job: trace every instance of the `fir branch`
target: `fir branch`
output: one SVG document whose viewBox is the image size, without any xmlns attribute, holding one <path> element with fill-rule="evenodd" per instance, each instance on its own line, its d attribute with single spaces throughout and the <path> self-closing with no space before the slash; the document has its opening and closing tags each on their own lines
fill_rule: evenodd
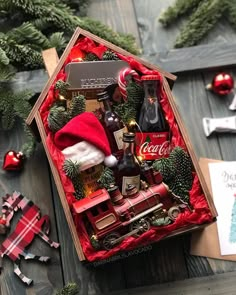
<svg viewBox="0 0 236 295">
<path fill-rule="evenodd" d="M 86 99 L 83 95 L 79 95 L 77 96 L 72 98 L 68 112 L 69 117 L 72 118 L 81 113 L 85 112 L 86 108 Z"/>
<path fill-rule="evenodd" d="M 0 63 L 0 82 L 4 81 L 8 81 L 12 79 L 14 76 L 16 72 L 16 71 L 13 66 L 9 65 L 1 65 Z M 1 92 L 1 88 L 0 86 L 0 90 Z"/>
<path fill-rule="evenodd" d="M 181 32 L 177 38 L 174 46 L 177 48 L 182 47 L 186 47 L 195 45 L 202 37 L 206 35 L 209 30 L 213 27 L 221 16 L 226 7 L 222 4 L 222 0 L 204 0 L 201 4 L 190 18 L 188 22 Z"/>
<path fill-rule="evenodd" d="M 18 44 L 12 39 L 9 36 L 2 34 L 0 36 L 0 44 L 1 48 L 5 51 L 12 64 L 17 66 L 21 66 L 22 68 L 35 69 L 41 67 L 43 64 L 41 53 L 38 52 L 30 48 L 29 46 L 25 45 L 20 45 Z"/>
<path fill-rule="evenodd" d="M 224 0 L 224 4 L 227 8 L 228 17 L 227 19 L 234 29 L 236 29 L 236 0 Z"/>
<path fill-rule="evenodd" d="M 56 132 L 62 128 L 69 120 L 69 117 L 67 112 L 63 106 L 59 106 L 55 105 L 51 107 L 48 117 L 48 125 L 51 131 L 55 133 Z"/>
<path fill-rule="evenodd" d="M 106 167 L 105 167 L 100 177 L 97 182 L 98 182 L 100 187 L 103 188 L 109 189 L 110 185 L 115 183 L 114 173 L 113 172 L 110 168 Z"/>
<path fill-rule="evenodd" d="M 9 64 L 9 58 L 8 58 L 6 53 L 1 47 L 0 50 L 0 64 L 5 65 L 5 66 Z"/>
<path fill-rule="evenodd" d="M 57 291 L 56 295 L 75 295 L 79 294 L 79 290 L 77 285 L 74 283 L 68 283 L 68 284 L 61 289 L 62 290 Z"/>
<path fill-rule="evenodd" d="M 49 38 L 49 43 L 51 48 L 55 47 L 57 51 L 57 52 L 61 52 L 66 46 L 66 41 L 67 41 L 65 37 L 64 38 L 64 33 L 62 32 L 56 32 L 52 34 L 51 35 Z"/>
<path fill-rule="evenodd" d="M 189 200 L 189 191 L 192 186 L 192 163 L 190 158 L 188 154 L 180 147 L 176 146 L 171 152 L 169 158 L 162 158 L 155 160 L 152 165 L 153 169 L 160 172 L 163 178 L 163 180 L 169 187 L 171 191 L 182 199 L 183 201 L 188 202 Z"/>
<path fill-rule="evenodd" d="M 7 33 L 8 36 L 17 43 L 20 44 L 27 44 L 32 43 L 40 47 L 38 48 L 45 49 L 50 47 L 50 43 L 46 36 L 35 27 L 32 23 L 26 22 L 20 26 L 16 28 L 13 29 Z"/>
<path fill-rule="evenodd" d="M 59 90 L 59 94 L 66 98 L 68 88 L 70 85 L 70 84 L 60 79 L 55 83 L 55 90 Z"/>
<path fill-rule="evenodd" d="M 79 172 L 80 164 L 71 160 L 65 160 L 63 166 L 63 170 L 65 173 L 71 180 L 73 184 L 75 190 L 74 194 L 77 199 L 81 199 L 85 197 L 85 191 L 83 183 L 81 176 Z"/>
<path fill-rule="evenodd" d="M 123 103 L 120 103 L 116 105 L 114 105 L 114 109 L 120 117 L 125 124 L 128 125 L 132 119 L 133 120 L 136 121 L 137 114 L 140 107 L 143 99 L 144 97 L 144 91 L 142 86 L 133 81 L 131 81 L 127 86 L 127 101 Z"/>
<path fill-rule="evenodd" d="M 161 15 L 159 19 L 159 20 L 164 26 L 168 26 L 175 21 L 180 17 L 195 10 L 196 8 L 203 0 L 179 0 L 175 1 L 174 5 L 167 8 Z"/>
<path fill-rule="evenodd" d="M 74 179 L 78 177 L 79 173 L 79 166 L 81 166 L 77 163 L 72 162 L 74 161 L 69 160 L 65 160 L 64 164 L 63 165 L 63 170 L 67 176 L 71 179 Z"/>
<path fill-rule="evenodd" d="M 93 33 L 94 34 L 123 48 L 135 54 L 138 52 L 135 43 L 135 38 L 130 35 L 119 34 L 115 32 L 110 28 L 99 21 L 91 19 L 86 17 L 84 18 L 78 17 L 72 14 L 71 10 L 66 5 L 62 4 L 59 5 L 59 1 L 56 2 L 56 6 L 51 0 L 12 0 L 12 5 L 11 7 L 12 13 L 19 11 L 24 15 L 36 19 L 40 19 L 42 18 L 50 24 L 56 29 L 62 30 L 68 33 L 72 33 L 78 26 Z"/>
</svg>

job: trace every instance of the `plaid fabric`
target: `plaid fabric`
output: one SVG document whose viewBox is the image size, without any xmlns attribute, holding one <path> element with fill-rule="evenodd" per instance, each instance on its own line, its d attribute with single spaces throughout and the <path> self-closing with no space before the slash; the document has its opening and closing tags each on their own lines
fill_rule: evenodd
<svg viewBox="0 0 236 295">
<path fill-rule="evenodd" d="M 28 246 L 32 241 L 36 233 L 37 234 L 44 235 L 49 242 L 49 238 L 41 231 L 42 226 L 46 220 L 48 223 L 48 217 L 46 214 L 44 217 L 40 218 L 39 208 L 32 203 L 33 202 L 28 202 L 24 209 L 23 215 L 17 224 L 15 229 L 3 242 L 1 246 L 1 256 L 8 255 L 11 260 L 15 261 L 20 258 L 19 255 L 23 253 L 26 246 Z"/>
</svg>

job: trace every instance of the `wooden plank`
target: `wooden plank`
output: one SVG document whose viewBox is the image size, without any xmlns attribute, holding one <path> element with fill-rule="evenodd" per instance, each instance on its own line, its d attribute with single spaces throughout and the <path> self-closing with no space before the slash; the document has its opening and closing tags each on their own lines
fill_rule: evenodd
<svg viewBox="0 0 236 295">
<path fill-rule="evenodd" d="M 21 91 L 28 89 L 29 90 L 33 92 L 31 93 L 40 93 L 42 90 L 48 79 L 47 72 L 43 69 L 41 70 L 25 71 L 16 73 L 16 74 L 13 79 L 9 82 L 8 82 L 12 90 L 16 92 Z"/>
<path fill-rule="evenodd" d="M 180 73 L 192 71 L 201 71 L 211 69 L 219 69 L 229 67 L 236 66 L 236 43 L 221 43 L 213 44 L 202 45 L 185 48 L 177 49 L 172 49 L 166 52 L 157 53 L 147 57 L 143 56 L 143 58 L 147 59 L 154 64 L 158 64 L 162 68 L 169 72 L 177 74 Z"/>
<path fill-rule="evenodd" d="M 195 151 L 197 158 L 202 157 L 221 159 L 221 153 L 217 138 L 213 137 L 206 139 L 202 126 L 202 116 L 211 116 L 212 114 L 210 106 L 208 100 L 208 93 L 205 89 L 205 82 L 201 74 L 196 73 L 189 75 L 183 75 L 179 76 L 177 81 L 173 89 L 173 95 L 176 101 L 183 123 L 185 126 L 191 142 Z"/>
<path fill-rule="evenodd" d="M 16 276 L 13 272 L 13 262 L 6 257 L 3 258 L 3 269 L 0 277 L 1 283 L 1 294 L 15 294 L 19 295 L 32 294 L 51 294 L 57 289 L 61 288 L 63 284 L 60 256 L 60 250 L 52 248 L 40 239 L 36 237 L 32 244 L 28 248 L 29 251 L 37 255 L 43 255 L 51 257 L 51 261 L 46 264 L 33 261 L 26 261 L 22 258 L 21 267 L 22 271 L 28 276 L 34 280 L 34 284 L 29 287 L 24 285 Z M 51 187 L 49 179 L 48 166 L 44 151 L 42 145 L 38 145 L 37 151 L 25 164 L 24 170 L 18 172 L 0 171 L 0 195 L 3 196 L 7 193 L 11 193 L 15 190 L 19 191 L 28 198 L 32 200 L 41 209 L 41 213 L 50 215 L 51 229 L 50 238 L 58 242 L 57 232 L 55 222 L 53 205 L 51 197 Z M 13 130 L 8 132 L 0 131 L 1 144 L 0 155 L 2 160 L 5 154 L 9 149 L 20 150 L 24 141 L 24 137 L 20 121 Z M 19 211 L 13 219 L 12 224 L 14 230 L 14 225 L 22 213 Z M 0 243 L 5 238 L 0 235 Z"/>
<path fill-rule="evenodd" d="M 136 16 L 140 34 L 142 47 L 143 56 L 151 56 L 159 52 L 166 52 L 172 48 L 176 37 L 179 31 L 179 27 L 181 26 L 182 22 L 181 20 L 176 22 L 175 25 L 169 28 L 165 28 L 158 22 L 158 18 L 160 15 L 167 7 L 175 2 L 175 0 L 144 0 L 136 0 L 133 1 L 136 13 Z"/>
<path fill-rule="evenodd" d="M 190 279 L 182 281 L 172 282 L 169 283 L 150 286 L 146 286 L 141 288 L 137 288 L 133 289 L 110 293 L 108 294 L 111 295 L 157 295 L 155 294 L 162 295 L 181 295 L 179 294 L 197 295 L 201 294 L 208 295 L 232 295 L 236 293 L 236 287 L 235 278 L 236 272 L 229 273 L 221 274 L 199 278 Z"/>
<path fill-rule="evenodd" d="M 215 94 L 209 91 L 207 92 L 209 105 L 211 109 L 211 114 L 209 117 L 217 118 L 222 117 L 232 116 L 235 115 L 235 112 L 228 109 L 233 97 L 233 94 L 222 97 Z M 236 139 L 235 134 L 224 133 L 218 134 L 212 134 L 209 139 L 214 138 L 218 140 L 220 146 L 222 157 L 223 160 L 234 161 L 236 157 L 236 152 L 234 148 L 232 148 L 236 143 Z M 208 73 L 204 73 L 205 82 L 206 84 L 210 83 L 216 72 L 214 71 Z M 236 70 L 231 70 L 233 71 L 227 71 L 235 78 Z"/>
<path fill-rule="evenodd" d="M 124 272 L 126 277 L 127 289 L 136 287 L 143 286 L 160 283 L 171 281 L 184 279 L 188 278 L 188 272 L 185 264 L 185 260 L 184 253 L 182 250 L 184 246 L 184 240 L 179 237 L 175 237 L 150 245 L 149 244 L 150 251 L 145 251 L 141 254 L 135 255 L 129 257 L 123 261 L 124 268 Z"/>
<path fill-rule="evenodd" d="M 135 38 L 138 47 L 141 46 L 139 33 L 136 18 L 135 12 L 132 0 L 115 0 L 111 1 L 103 0 L 91 0 L 88 9 L 88 17 L 98 20 L 107 25 L 111 27 L 114 31 L 127 34 L 127 33 L 132 34 Z"/>
<path fill-rule="evenodd" d="M 46 141 L 47 138 L 43 123 L 40 115 L 38 111 L 35 116 L 36 121 L 37 125 L 43 145 L 47 155 L 50 166 L 58 191 L 61 201 L 67 220 L 73 240 L 78 256 L 81 260 L 85 260 L 85 257 L 82 250 L 75 226 L 72 216 L 65 194 L 64 189 L 62 185 L 60 176 L 58 171 L 53 161 L 48 149 Z"/>
<path fill-rule="evenodd" d="M 49 48 L 51 49 L 44 50 L 42 53 L 42 55 L 47 72 L 49 77 L 51 77 L 53 74 L 59 61 L 59 58 L 57 52 L 55 48 Z"/>
</svg>

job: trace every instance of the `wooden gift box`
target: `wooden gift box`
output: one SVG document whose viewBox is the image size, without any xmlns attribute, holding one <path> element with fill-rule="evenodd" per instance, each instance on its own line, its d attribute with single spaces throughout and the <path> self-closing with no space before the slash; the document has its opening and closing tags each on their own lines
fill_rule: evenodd
<svg viewBox="0 0 236 295">
<path fill-rule="evenodd" d="M 78 28 L 75 32 L 59 61 L 55 70 L 52 74 L 28 117 L 26 122 L 31 128 L 34 133 L 42 142 L 44 146 L 52 172 L 58 191 L 75 246 L 80 260 L 92 260 L 103 259 L 108 257 L 103 250 L 103 253 L 90 259 L 85 255 L 74 221 L 70 203 L 68 199 L 67 193 L 63 184 L 66 180 L 66 176 L 62 174 L 61 169 L 56 164 L 49 147 L 50 139 L 50 135 L 45 127 L 45 117 L 41 114 L 49 112 L 46 108 L 54 101 L 49 94 L 58 77 L 68 61 L 68 57 L 72 49 L 81 38 L 88 38 L 97 44 L 103 45 L 126 58 L 131 58 L 149 70 L 157 71 L 161 75 L 163 83 L 163 90 L 166 96 L 167 104 L 175 125 L 175 129 L 178 130 L 179 136 L 192 160 L 193 167 L 195 176 L 195 180 L 198 186 L 197 192 L 195 194 L 199 193 L 207 205 L 207 209 L 209 212 L 207 221 L 195 222 L 189 222 L 172 231 L 162 235 L 162 238 L 170 237 L 197 229 L 214 221 L 217 214 L 205 181 L 199 166 L 188 136 L 179 113 L 172 94 L 171 89 L 176 78 L 175 76 L 155 66 L 104 40 L 82 29 Z M 93 102 L 90 101 L 86 107 L 86 110 L 91 111 L 93 110 Z M 134 247 L 137 247 L 143 245 L 148 242 L 143 241 L 143 243 L 130 247 L 125 248 L 124 250 L 130 250 Z M 150 242 L 156 241 L 161 239 L 157 238 Z M 51 103 L 47 101 L 51 99 Z"/>
</svg>

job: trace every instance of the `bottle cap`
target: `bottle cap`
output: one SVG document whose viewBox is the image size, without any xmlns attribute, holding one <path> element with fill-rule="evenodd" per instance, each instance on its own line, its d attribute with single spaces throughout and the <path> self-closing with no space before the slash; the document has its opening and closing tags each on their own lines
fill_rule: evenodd
<svg viewBox="0 0 236 295">
<path fill-rule="evenodd" d="M 107 92 L 106 91 L 102 91 L 104 92 L 97 93 L 97 99 L 99 102 L 104 100 L 109 99 L 109 96 Z"/>
<path fill-rule="evenodd" d="M 135 136 L 136 135 L 132 132 L 125 132 L 127 133 L 123 133 L 123 142 L 134 142 Z"/>
<path fill-rule="evenodd" d="M 159 76 L 157 75 L 144 75 L 141 77 L 141 81 L 150 80 L 159 80 Z"/>
</svg>

